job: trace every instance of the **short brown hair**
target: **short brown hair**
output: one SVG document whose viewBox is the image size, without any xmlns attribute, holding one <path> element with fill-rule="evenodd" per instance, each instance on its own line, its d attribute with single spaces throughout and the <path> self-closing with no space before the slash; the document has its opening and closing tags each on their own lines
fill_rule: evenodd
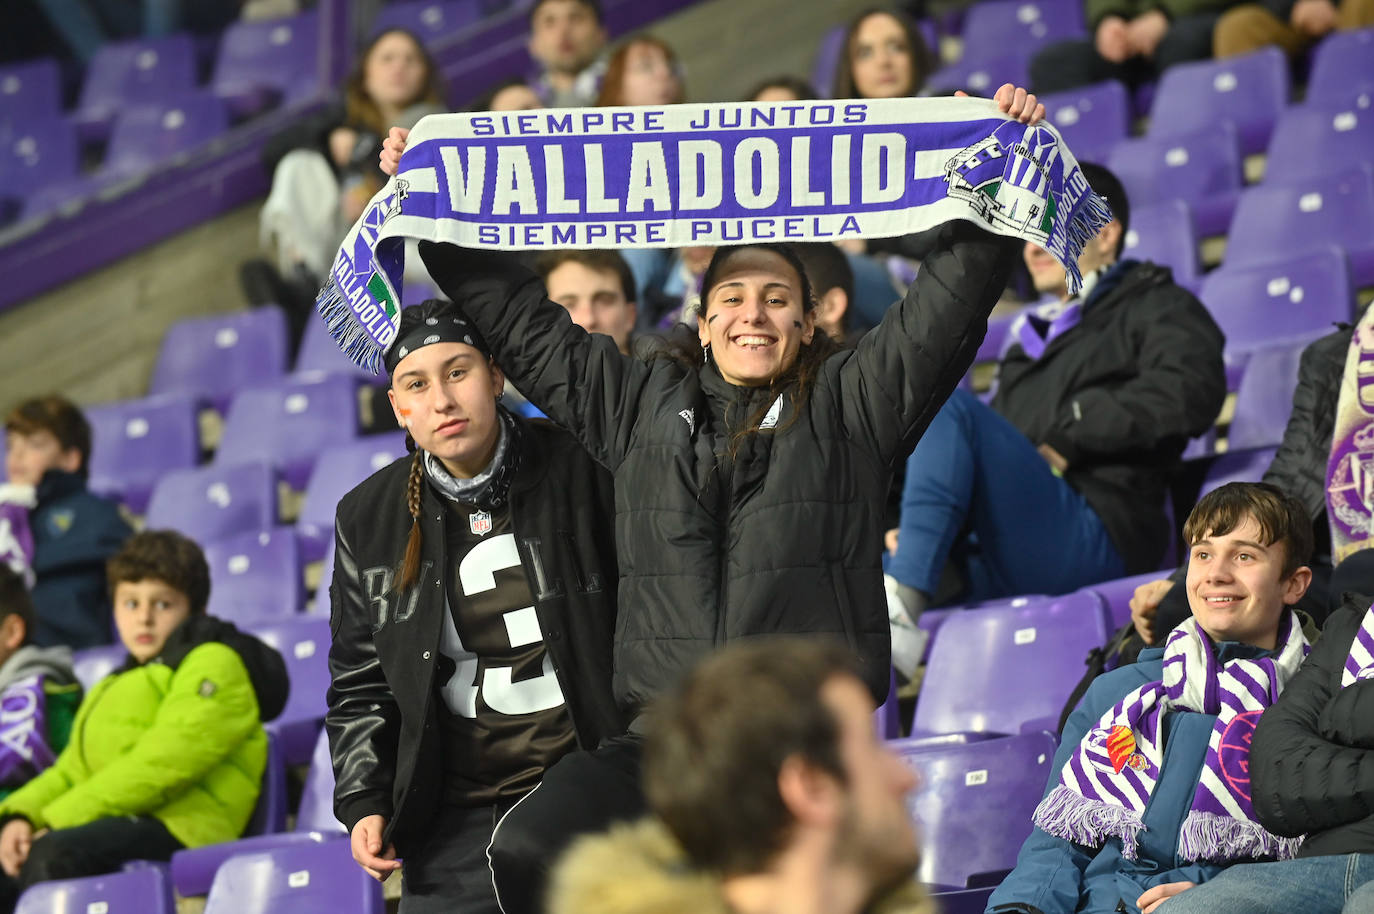
<svg viewBox="0 0 1374 914">
<path fill-rule="evenodd" d="M 35 612 L 31 597 L 22 576 L 5 563 L 0 561 L 0 622 L 11 615 L 19 616 L 25 627 L 24 644 L 29 644 L 35 628 Z"/>
<path fill-rule="evenodd" d="M 154 580 L 160 581 L 186 595 L 192 615 L 205 612 L 210 590 L 209 568 L 201 547 L 192 540 L 173 530 L 141 531 L 131 537 L 107 563 L 107 584 L 112 598 L 117 584 Z"/>
<path fill-rule="evenodd" d="M 55 437 L 64 451 L 74 449 L 80 453 L 81 463 L 78 472 L 83 475 L 87 472 L 91 448 L 92 433 L 90 425 L 83 413 L 75 404 L 60 395 L 51 394 L 22 402 L 11 410 L 5 419 L 6 431 L 26 435 L 45 430 Z"/>
<path fill-rule="evenodd" d="M 729 875 L 760 873 L 783 847 L 793 826 L 793 817 L 779 794 L 778 779 L 784 761 L 795 756 L 843 781 L 846 776 L 839 749 L 839 722 L 820 697 L 822 686 L 834 676 L 861 677 L 857 659 L 841 645 L 822 638 L 790 636 L 754 640 L 729 646 L 701 663 L 682 686 L 652 709 L 645 749 L 644 782 L 650 808 L 664 822 L 696 866 Z"/>
<path fill-rule="evenodd" d="M 1188 545 L 1194 545 L 1209 535 L 1225 536 L 1251 517 L 1259 527 L 1261 539 L 1266 547 L 1282 542 L 1285 552 L 1282 575 L 1285 579 L 1310 560 L 1314 545 L 1313 523 L 1303 504 L 1269 483 L 1232 482 L 1210 492 L 1199 501 L 1185 521 L 1183 532 Z"/>
<path fill-rule="evenodd" d="M 617 251 L 608 249 L 592 250 L 561 250 L 545 252 L 538 257 L 535 264 L 536 271 L 546 284 L 551 274 L 559 267 L 566 263 L 573 262 L 593 271 L 614 274 L 618 279 L 626 302 L 633 303 L 637 301 L 636 285 L 632 271 L 622 255 Z"/>
</svg>

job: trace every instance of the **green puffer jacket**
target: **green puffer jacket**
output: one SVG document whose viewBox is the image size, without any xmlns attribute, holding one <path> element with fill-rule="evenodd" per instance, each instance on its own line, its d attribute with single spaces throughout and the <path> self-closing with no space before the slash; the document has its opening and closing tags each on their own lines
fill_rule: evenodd
<svg viewBox="0 0 1374 914">
<path fill-rule="evenodd" d="M 108 676 L 94 687 L 78 710 L 70 741 L 53 766 L 0 803 L 0 820 L 22 815 L 37 828 L 71 828 L 103 818 L 147 814 L 159 819 L 176 838 L 189 848 L 238 839 L 254 809 L 266 760 L 267 744 L 253 684 L 241 656 L 224 643 L 208 642 L 193 648 L 175 668 L 154 661 Z"/>
</svg>

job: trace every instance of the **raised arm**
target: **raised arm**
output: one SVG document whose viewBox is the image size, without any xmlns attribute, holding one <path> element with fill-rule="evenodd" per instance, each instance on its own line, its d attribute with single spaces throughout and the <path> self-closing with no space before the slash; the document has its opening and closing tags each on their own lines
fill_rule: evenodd
<svg viewBox="0 0 1374 914">
<path fill-rule="evenodd" d="M 1005 286 L 1023 242 L 992 234 L 967 221 L 953 221 L 940 228 L 936 244 L 901 303 L 891 307 L 880 324 L 861 340 L 854 355 L 841 368 L 838 381 L 842 409 L 851 432 L 866 436 L 883 462 L 893 465 L 905 459 L 971 364 L 987 329 L 987 319 Z"/>
<path fill-rule="evenodd" d="M 431 277 L 480 329 L 498 364 L 517 389 L 559 425 L 571 432 L 595 459 L 613 471 L 626 453 L 642 390 L 650 375 L 647 364 L 619 352 L 611 336 L 589 333 L 573 323 L 564 307 L 548 299 L 542 281 L 510 254 L 465 249 L 446 243 L 420 242 L 419 250 Z"/>
</svg>

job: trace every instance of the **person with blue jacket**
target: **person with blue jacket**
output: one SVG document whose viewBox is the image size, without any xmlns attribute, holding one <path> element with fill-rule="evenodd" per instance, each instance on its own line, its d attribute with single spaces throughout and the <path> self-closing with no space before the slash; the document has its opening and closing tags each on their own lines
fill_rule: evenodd
<svg viewBox="0 0 1374 914">
<path fill-rule="evenodd" d="M 29 510 L 27 521 L 32 538 L 32 598 L 38 617 L 31 641 L 41 647 L 64 645 L 76 650 L 112 643 L 111 606 L 106 586 L 105 564 L 133 533 L 115 504 L 89 491 L 87 481 L 92 441 L 91 427 L 79 408 L 62 396 L 50 395 L 28 400 L 14 407 L 5 418 L 6 468 L 10 492 L 25 491 L 24 504 Z"/>
<path fill-rule="evenodd" d="M 1143 651 L 1138 662 L 1098 677 L 1067 721 L 1046 794 L 1034 815 L 1035 829 L 1021 849 L 1016 867 L 992 894 L 986 911 L 1002 914 L 1151 914 L 1171 897 L 1216 876 L 1232 863 L 1292 858 L 1299 839 L 1272 835 L 1258 820 L 1250 800 L 1249 745 L 1258 718 L 1273 702 L 1309 652 L 1299 617 L 1291 610 L 1310 582 L 1311 524 L 1303 505 L 1269 484 L 1232 482 L 1202 498 L 1183 527 L 1191 548 L 1186 587 L 1193 616 L 1171 631 L 1164 647 Z"/>
</svg>

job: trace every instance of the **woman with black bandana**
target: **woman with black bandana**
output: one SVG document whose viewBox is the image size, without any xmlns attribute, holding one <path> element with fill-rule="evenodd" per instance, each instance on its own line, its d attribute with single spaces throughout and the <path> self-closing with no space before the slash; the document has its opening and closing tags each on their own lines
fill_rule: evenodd
<svg viewBox="0 0 1374 914">
<path fill-rule="evenodd" d="M 545 768 L 574 748 L 593 748 L 624 729 L 609 688 L 617 571 L 614 555 L 612 481 L 563 430 L 515 417 L 499 404 L 504 379 L 480 334 L 447 302 L 431 301 L 404 310 L 396 340 L 384 357 L 391 379 L 389 398 L 414 454 L 371 476 L 341 500 L 337 511 L 335 571 L 331 588 L 331 684 L 326 722 L 336 776 L 335 812 L 351 833 L 354 858 L 382 881 L 404 861 L 402 914 L 498 911 L 486 849 L 498 820 L 542 778 Z"/>
</svg>

